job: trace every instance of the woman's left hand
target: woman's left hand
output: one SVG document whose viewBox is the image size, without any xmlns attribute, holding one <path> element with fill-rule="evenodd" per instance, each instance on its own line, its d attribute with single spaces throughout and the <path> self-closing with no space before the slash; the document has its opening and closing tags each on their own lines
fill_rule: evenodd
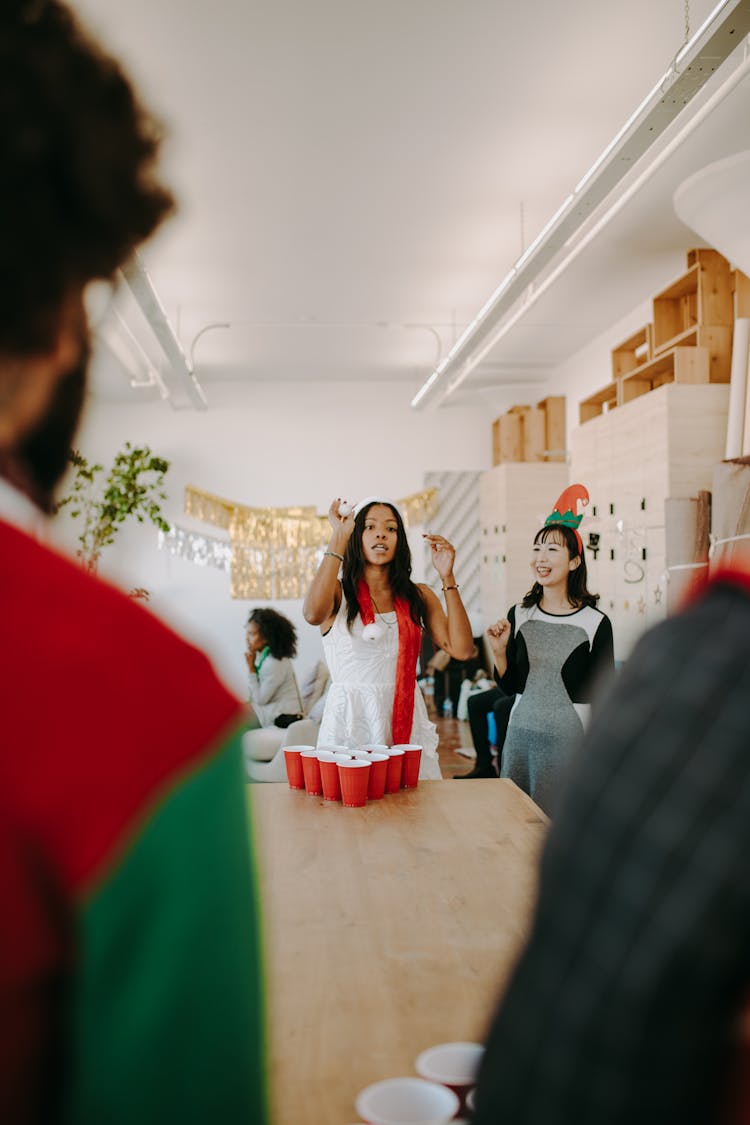
<svg viewBox="0 0 750 1125">
<path fill-rule="evenodd" d="M 424 537 L 430 545 L 432 562 L 436 570 L 444 581 L 452 576 L 455 557 L 455 549 L 443 536 L 430 533 L 424 533 Z"/>
</svg>

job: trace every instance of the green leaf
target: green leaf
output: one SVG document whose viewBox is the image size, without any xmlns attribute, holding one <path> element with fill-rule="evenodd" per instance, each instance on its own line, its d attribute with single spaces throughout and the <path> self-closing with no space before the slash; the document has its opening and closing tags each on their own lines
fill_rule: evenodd
<svg viewBox="0 0 750 1125">
<path fill-rule="evenodd" d="M 95 479 L 105 470 L 100 463 L 90 464 L 81 451 L 71 450 L 68 460 L 75 469 L 68 493 L 54 506 L 57 512 L 75 500 L 75 504 L 70 510 L 71 519 L 84 515 L 85 526 L 80 538 L 82 558 L 97 557 L 101 547 L 113 543 L 120 525 L 133 515 L 141 524 L 147 519 L 163 531 L 170 531 L 170 526 L 161 514 L 160 501 L 167 499 L 163 478 L 171 463 L 152 454 L 149 446 L 135 447 L 128 441 L 114 457 L 111 468 L 106 472 L 102 487 Z"/>
</svg>

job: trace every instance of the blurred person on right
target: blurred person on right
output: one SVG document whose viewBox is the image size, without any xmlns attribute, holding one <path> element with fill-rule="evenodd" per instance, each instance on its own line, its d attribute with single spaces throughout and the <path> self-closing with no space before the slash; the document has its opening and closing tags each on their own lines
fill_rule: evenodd
<svg viewBox="0 0 750 1125">
<path fill-rule="evenodd" d="M 750 1121 L 750 1024 L 747 1019 L 750 985 L 750 555 L 743 566 L 721 572 L 683 611 L 642 638 L 608 697 L 601 701 L 570 776 L 542 858 L 540 893 L 532 933 L 494 1019 L 478 1081 L 475 1125 L 702 1125 L 737 1125 Z"/>
</svg>

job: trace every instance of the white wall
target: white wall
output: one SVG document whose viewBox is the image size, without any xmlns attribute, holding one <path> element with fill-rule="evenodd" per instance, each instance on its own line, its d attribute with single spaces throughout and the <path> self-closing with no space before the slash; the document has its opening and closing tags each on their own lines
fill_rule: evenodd
<svg viewBox="0 0 750 1125">
<path fill-rule="evenodd" d="M 428 470 L 483 470 L 491 466 L 491 425 L 496 413 L 487 394 L 475 404 L 415 412 L 409 405 L 413 390 L 398 383 L 225 383 L 208 386 L 209 410 L 175 410 L 161 401 L 91 399 L 76 444 L 88 458 L 108 464 L 125 441 L 147 444 L 168 461 L 166 518 L 200 533 L 223 534 L 183 515 L 183 491 L 187 483 L 250 506 L 314 505 L 322 514 L 336 494 L 355 499 L 378 493 L 397 499 L 421 489 Z M 206 651 L 227 683 L 242 695 L 245 689 L 244 624 L 249 610 L 259 603 L 230 599 L 228 574 L 210 567 L 203 568 L 156 550 L 157 532 L 149 525 L 127 524 L 101 558 L 100 573 L 127 589 L 141 585 L 151 592 L 151 608 Z M 611 349 L 652 318 L 648 299 L 562 364 L 539 394 L 566 394 L 568 435 L 578 424 L 579 401 L 611 379 Z M 322 655 L 319 633 L 303 621 L 300 600 L 272 603 L 296 624 L 299 640 L 298 671 L 302 678 Z M 63 512 L 53 529 L 52 537 L 72 551 L 80 527 Z M 415 578 L 423 578 L 419 528 L 411 534 Z"/>
<path fill-rule="evenodd" d="M 183 516 L 183 489 L 187 483 L 250 506 L 313 505 L 323 514 L 334 496 L 343 495 L 355 500 L 374 493 L 399 498 L 420 490 L 428 470 L 483 470 L 491 464 L 491 420 L 479 406 L 415 412 L 409 405 L 413 390 L 398 384 L 266 383 L 212 384 L 207 391 L 211 407 L 206 411 L 176 411 L 162 402 L 90 402 L 76 445 L 88 459 L 108 464 L 125 441 L 149 445 L 153 452 L 168 459 L 166 518 L 193 530 L 221 536 L 218 530 Z M 127 524 L 101 558 L 100 573 L 126 588 L 142 585 L 151 592 L 151 608 L 206 651 L 227 683 L 240 694 L 245 690 L 244 625 L 249 609 L 258 603 L 230 599 L 228 573 L 200 567 L 157 550 L 157 531 L 150 525 Z M 302 621 L 301 602 L 272 603 L 297 625 L 299 640 L 298 670 L 303 677 L 322 654 L 319 633 Z M 73 549 L 79 525 L 62 512 L 53 531 L 54 538 Z M 419 530 L 412 537 L 415 577 L 421 578 L 422 552 L 417 546 Z"/>
</svg>

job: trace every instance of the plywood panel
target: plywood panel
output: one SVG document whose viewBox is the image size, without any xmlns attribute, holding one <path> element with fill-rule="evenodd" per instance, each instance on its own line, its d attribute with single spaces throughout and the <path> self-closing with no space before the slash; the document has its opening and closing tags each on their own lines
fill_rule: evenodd
<svg viewBox="0 0 750 1125">
<path fill-rule="evenodd" d="M 675 612 L 683 605 L 688 593 L 696 582 L 705 577 L 708 567 L 709 530 L 710 524 L 710 494 L 705 492 L 694 498 L 668 498 L 665 502 L 665 567 L 668 577 L 666 608 L 669 613 Z"/>
<path fill-rule="evenodd" d="M 585 542 L 587 529 L 600 534 L 599 558 L 590 568 L 596 591 L 602 595 L 601 607 L 612 616 L 617 659 L 624 659 L 643 630 L 661 618 L 666 591 L 655 592 L 665 586 L 666 556 L 664 506 L 668 497 L 688 498 L 710 488 L 714 465 L 723 458 L 729 389 L 726 385 L 705 383 L 698 385 L 670 383 L 582 426 L 571 436 L 571 479 L 585 479 L 585 473 L 591 472 L 592 513 L 581 526 Z M 645 563 L 643 577 L 639 582 L 633 560 Z M 637 558 L 644 544 L 648 553 L 645 560 Z M 592 457 L 597 465 L 591 470 Z"/>
<path fill-rule="evenodd" d="M 497 508 L 483 510 L 482 556 L 480 576 L 481 586 L 481 614 L 484 622 L 494 621 L 527 592 L 531 585 L 530 559 L 533 537 L 553 508 L 556 500 L 570 481 L 565 463 L 519 462 L 500 465 L 484 473 L 479 496 L 490 496 L 497 501 Z"/>
<path fill-rule="evenodd" d="M 528 462 L 545 462 L 546 436 L 546 422 L 544 410 L 538 409 L 531 409 L 523 413 L 523 461 Z"/>
<path fill-rule="evenodd" d="M 669 477 L 668 495 L 675 497 L 690 497 L 702 490 L 711 490 L 712 484 L 713 466 L 724 458 L 729 396 L 729 386 L 725 384 L 713 384 L 708 386 L 686 387 L 673 386 L 664 389 L 668 396 L 669 407 L 667 416 L 669 421 L 668 452 Z"/>
<path fill-rule="evenodd" d="M 498 463 L 521 461 L 523 457 L 523 440 L 522 415 L 518 413 L 507 413 L 499 418 L 499 450 Z"/>
<path fill-rule="evenodd" d="M 566 400 L 564 396 L 550 396 L 537 404 L 545 413 L 545 448 L 548 461 L 566 462 Z"/>
</svg>

